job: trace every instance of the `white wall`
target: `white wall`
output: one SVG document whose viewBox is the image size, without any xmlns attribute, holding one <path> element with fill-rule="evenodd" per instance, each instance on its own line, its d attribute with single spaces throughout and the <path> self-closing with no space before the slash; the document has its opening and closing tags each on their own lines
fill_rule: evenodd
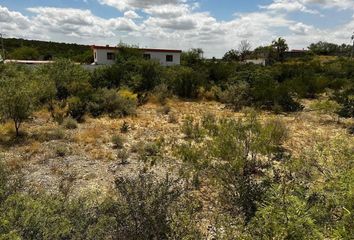
<svg viewBox="0 0 354 240">
<path fill-rule="evenodd" d="M 151 60 L 158 60 L 162 66 L 169 66 L 180 65 L 180 63 L 181 53 L 171 52 L 151 52 L 147 51 L 143 53 L 146 54 L 150 54 L 151 56 Z M 172 55 L 173 57 L 173 62 L 167 62 L 166 59 L 166 55 Z"/>
<path fill-rule="evenodd" d="M 112 49 L 94 49 L 94 58 L 94 62 L 99 65 L 107 65 L 114 64 L 115 62 L 115 60 L 108 60 L 107 57 L 107 53 L 111 52 L 117 54 L 117 51 Z"/>
<path fill-rule="evenodd" d="M 171 52 L 165 52 L 145 51 L 144 54 L 150 54 L 151 58 L 151 60 L 158 60 L 162 66 L 169 66 L 180 65 L 181 53 Z M 108 60 L 107 57 L 107 53 L 112 52 L 114 52 L 116 55 L 119 54 L 117 50 L 109 49 L 94 49 L 94 57 L 96 56 L 96 58 L 94 58 L 94 61 L 97 65 L 107 65 L 114 64 L 116 60 Z M 172 55 L 173 57 L 173 61 L 171 62 L 167 62 L 166 59 L 166 55 Z"/>
</svg>

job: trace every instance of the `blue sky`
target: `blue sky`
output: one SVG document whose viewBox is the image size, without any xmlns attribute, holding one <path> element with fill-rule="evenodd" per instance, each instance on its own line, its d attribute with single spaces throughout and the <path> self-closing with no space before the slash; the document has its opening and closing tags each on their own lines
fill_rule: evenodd
<svg viewBox="0 0 354 240">
<path fill-rule="evenodd" d="M 0 31 L 9 37 L 17 37 L 64 42 L 72 42 L 86 44 L 105 44 L 115 45 L 121 41 L 145 47 L 188 49 L 198 47 L 203 48 L 208 57 L 220 57 L 228 50 L 237 48 L 240 41 L 248 40 L 253 47 L 269 44 L 274 38 L 284 37 L 292 49 L 299 49 L 306 48 L 310 43 L 322 40 L 332 42 L 349 44 L 351 35 L 354 30 L 354 0 L 25 0 L 0 0 Z"/>
</svg>

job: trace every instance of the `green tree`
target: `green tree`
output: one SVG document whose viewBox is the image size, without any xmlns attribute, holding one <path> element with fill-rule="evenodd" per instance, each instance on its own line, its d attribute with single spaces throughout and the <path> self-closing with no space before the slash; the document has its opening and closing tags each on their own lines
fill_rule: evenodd
<svg viewBox="0 0 354 240">
<path fill-rule="evenodd" d="M 24 46 L 19 48 L 18 48 L 13 51 L 10 55 L 11 58 L 21 60 L 38 60 L 39 58 L 39 53 L 37 49 L 29 47 Z"/>
<path fill-rule="evenodd" d="M 7 120 L 12 120 L 14 123 L 17 138 L 20 135 L 19 130 L 22 123 L 29 118 L 35 109 L 38 103 L 40 95 L 38 82 L 31 78 L 33 77 L 22 72 L 20 72 L 15 76 L 10 77 L 4 76 L 0 78 L 0 115 L 2 119 Z"/>
<path fill-rule="evenodd" d="M 280 38 L 277 39 L 272 41 L 272 45 L 274 49 L 275 47 L 277 59 L 279 61 L 283 61 L 284 59 L 284 54 L 289 48 L 287 42 L 286 44 L 286 40 L 280 37 Z"/>
<path fill-rule="evenodd" d="M 234 49 L 231 49 L 231 50 L 225 53 L 223 57 L 223 60 L 226 61 L 238 61 L 240 60 L 240 56 L 238 51 Z"/>
</svg>

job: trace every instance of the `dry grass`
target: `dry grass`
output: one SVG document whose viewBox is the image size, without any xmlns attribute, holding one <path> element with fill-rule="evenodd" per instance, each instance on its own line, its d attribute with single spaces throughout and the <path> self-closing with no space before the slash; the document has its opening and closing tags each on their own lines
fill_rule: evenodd
<svg viewBox="0 0 354 240">
<path fill-rule="evenodd" d="M 176 100 L 169 100 L 167 104 L 170 108 L 170 112 L 177 121 L 171 121 L 170 116 L 161 114 L 156 111 L 162 105 L 150 103 L 138 108 L 136 117 L 129 117 L 122 119 L 113 119 L 106 117 L 96 119 L 88 118 L 86 122 L 79 125 L 79 129 L 65 130 L 52 121 L 47 121 L 48 114 L 45 110 L 37 113 L 34 120 L 25 124 L 23 128 L 28 134 L 28 140 L 5 148 L 0 144 L 0 152 L 3 152 L 5 162 L 14 170 L 24 169 L 27 175 L 28 185 L 38 188 L 56 188 L 60 182 L 61 176 L 76 172 L 79 180 L 75 182 L 73 187 L 78 193 L 92 187 L 108 192 L 116 176 L 130 176 L 138 172 L 141 164 L 138 159 L 138 154 L 139 142 L 146 143 L 156 141 L 163 138 L 165 144 L 162 150 L 165 158 L 174 161 L 160 161 L 157 172 L 169 171 L 178 165 L 173 155 L 173 145 L 179 142 L 183 137 L 181 130 L 182 120 L 187 116 L 191 116 L 195 119 L 201 119 L 203 115 L 209 113 L 214 115 L 218 118 L 229 118 L 238 119 L 245 115 L 241 112 L 234 112 L 218 102 L 188 102 Z M 352 140 L 353 136 L 347 133 L 346 126 L 353 124 L 353 120 L 341 120 L 341 125 L 335 122 L 323 121 L 324 117 L 314 112 L 305 111 L 304 112 L 288 114 L 275 115 L 268 112 L 261 112 L 258 116 L 262 122 L 275 117 L 280 118 L 289 129 L 289 137 L 283 146 L 295 156 L 299 156 L 305 149 L 315 145 L 319 141 L 329 141 L 340 135 Z M 120 128 L 125 121 L 130 127 L 129 131 L 123 134 L 125 141 L 125 150 L 130 151 L 129 164 L 119 166 L 118 154 L 117 150 L 112 148 L 112 136 L 120 133 Z M 9 138 L 13 132 L 13 127 L 11 123 L 0 125 L 0 142 L 2 138 Z M 56 148 L 63 145 L 67 146 L 69 150 L 64 156 L 58 157 L 55 153 Z M 88 179 L 84 176 L 93 176 Z M 305 105 L 312 104 L 307 101 Z"/>
<path fill-rule="evenodd" d="M 90 128 L 80 130 L 74 137 L 74 141 L 77 143 L 82 144 L 96 144 L 103 143 L 107 142 L 107 138 L 104 130 L 102 127 L 98 127 L 96 126 L 94 127 L 88 127 Z"/>
</svg>

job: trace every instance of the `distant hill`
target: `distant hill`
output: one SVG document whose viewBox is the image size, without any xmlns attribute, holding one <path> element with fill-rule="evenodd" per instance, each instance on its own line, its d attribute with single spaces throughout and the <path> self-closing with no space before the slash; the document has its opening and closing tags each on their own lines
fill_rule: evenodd
<svg viewBox="0 0 354 240">
<path fill-rule="evenodd" d="M 6 57 L 8 59 L 31 60 L 51 60 L 59 58 L 67 58 L 77 62 L 86 63 L 92 63 L 93 59 L 92 52 L 90 46 L 86 45 L 74 44 L 62 43 L 43 41 L 21 39 L 11 38 L 4 38 L 4 42 Z"/>
</svg>

